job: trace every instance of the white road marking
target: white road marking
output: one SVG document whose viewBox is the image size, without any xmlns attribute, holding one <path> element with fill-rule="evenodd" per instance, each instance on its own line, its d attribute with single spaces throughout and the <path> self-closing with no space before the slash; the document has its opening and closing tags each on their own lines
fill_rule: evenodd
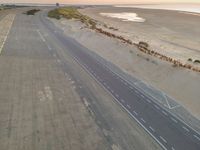
<svg viewBox="0 0 200 150">
<path fill-rule="evenodd" d="M 14 21 L 15 17 L 15 16 L 14 14 L 10 25 L 7 33 L 6 34 L 6 35 L 3 40 L 3 42 L 0 48 L 0 55 L 1 53 L 3 48 L 9 34 Z M 6 18 L 8 16 L 7 14 Z"/>
<path fill-rule="evenodd" d="M 155 131 L 155 129 L 150 126 L 149 127 L 154 133 Z"/>
<path fill-rule="evenodd" d="M 184 126 L 181 127 L 188 132 L 189 132 L 189 129 Z"/>
<path fill-rule="evenodd" d="M 139 95 L 143 98 L 145 97 L 143 95 Z"/>
<path fill-rule="evenodd" d="M 171 120 L 175 122 L 175 123 L 179 122 L 177 120 L 171 117 Z"/>
<path fill-rule="evenodd" d="M 160 110 L 160 109 L 157 105 L 153 105 L 157 108 L 156 109 Z"/>
<path fill-rule="evenodd" d="M 49 50 L 51 50 L 53 49 L 48 45 L 47 46 Z"/>
<path fill-rule="evenodd" d="M 133 89 L 133 87 L 129 86 L 130 89 Z"/>
<path fill-rule="evenodd" d="M 120 96 L 117 94 L 114 95 L 118 98 Z"/>
<path fill-rule="evenodd" d="M 141 117 L 141 121 L 145 123 L 147 122 L 142 118 Z"/>
<path fill-rule="evenodd" d="M 200 141 L 200 138 L 198 136 L 194 135 L 193 135 L 196 139 Z"/>
<path fill-rule="evenodd" d="M 175 150 L 175 148 L 173 147 L 170 149 Z"/>
<path fill-rule="evenodd" d="M 133 115 L 132 114 L 128 109 L 127 111 L 127 108 L 119 102 L 119 100 L 114 97 L 112 93 L 104 87 L 102 83 L 97 80 L 81 63 L 77 62 L 94 78 L 94 80 L 96 80 L 102 87 L 103 88 L 111 94 L 111 96 L 113 96 L 113 97 L 119 104 L 121 106 L 133 117 L 140 126 L 142 126 L 142 128 L 152 136 L 156 141 L 157 142 L 159 143 L 164 150 L 168 150 L 167 149 L 154 135 L 150 132 L 149 131 L 137 118 Z"/>
<path fill-rule="evenodd" d="M 163 114 L 167 116 L 169 115 L 164 111 L 162 111 Z"/>
<path fill-rule="evenodd" d="M 53 94 L 50 87 L 48 86 L 47 86 L 44 88 L 47 99 L 52 100 L 53 100 Z"/>
<path fill-rule="evenodd" d="M 56 62 L 61 63 L 61 60 L 59 59 L 56 60 L 58 61 Z"/>
<path fill-rule="evenodd" d="M 135 111 L 132 112 L 136 115 L 137 115 L 139 114 Z"/>
<path fill-rule="evenodd" d="M 148 103 L 150 103 L 152 102 L 148 99 L 146 99 Z"/>
<path fill-rule="evenodd" d="M 39 30 L 37 30 L 38 33 L 43 42 L 47 41 L 45 39 Z"/>
<path fill-rule="evenodd" d="M 124 104 L 125 101 L 122 99 L 121 100 Z"/>
<path fill-rule="evenodd" d="M 127 104 L 127 107 L 130 109 L 131 108 L 130 105 Z"/>
<path fill-rule="evenodd" d="M 159 136 L 161 140 L 165 142 L 166 143 L 168 142 L 161 136 Z"/>
</svg>

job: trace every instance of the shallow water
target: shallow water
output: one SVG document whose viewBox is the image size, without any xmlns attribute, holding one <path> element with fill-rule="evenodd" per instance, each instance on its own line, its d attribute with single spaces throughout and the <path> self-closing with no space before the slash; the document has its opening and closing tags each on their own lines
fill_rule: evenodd
<svg viewBox="0 0 200 150">
<path fill-rule="evenodd" d="M 122 21 L 128 21 L 139 22 L 143 22 L 146 20 L 144 18 L 138 17 L 139 16 L 135 13 L 131 13 L 124 12 L 120 13 L 101 13 L 99 14 L 103 16 L 115 18 L 122 19 Z"/>
<path fill-rule="evenodd" d="M 160 4 L 154 5 L 156 4 L 152 5 L 154 4 L 150 5 L 115 5 L 115 7 L 127 7 L 140 8 L 153 9 L 157 9 L 172 10 L 183 11 L 187 12 L 200 13 L 200 4 L 195 4 L 197 5 L 191 4 Z"/>
</svg>

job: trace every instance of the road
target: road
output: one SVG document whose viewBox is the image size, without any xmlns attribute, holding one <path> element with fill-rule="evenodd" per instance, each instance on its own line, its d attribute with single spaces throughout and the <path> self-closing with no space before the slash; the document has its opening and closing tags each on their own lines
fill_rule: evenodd
<svg viewBox="0 0 200 150">
<path fill-rule="evenodd" d="M 84 70 L 90 74 L 95 81 L 103 87 L 106 91 L 112 95 L 114 99 L 129 114 L 146 132 L 152 136 L 152 138 L 161 145 L 163 149 L 172 150 L 200 150 L 200 135 L 191 128 L 181 121 L 176 118 L 168 112 L 155 103 L 152 99 L 146 96 L 142 91 L 138 90 L 135 86 L 130 84 L 124 79 L 114 72 L 96 60 L 96 59 L 86 52 L 88 50 L 75 40 L 63 34 L 62 30 L 57 28 L 46 18 L 47 10 L 38 13 L 38 17 L 33 18 L 31 23 L 32 27 L 36 32 L 32 32 L 32 30 L 26 30 L 26 34 L 25 32 L 21 38 L 36 36 L 32 34 L 36 34 L 41 38 L 37 39 L 43 42 L 39 44 L 32 42 L 23 43 L 25 48 L 21 50 L 23 55 L 27 56 L 31 54 L 31 57 L 35 57 L 39 59 L 47 59 L 53 56 L 56 60 L 62 67 L 64 71 L 68 68 L 65 67 L 65 58 L 61 56 L 56 55 L 56 50 L 52 48 L 54 44 L 55 45 L 59 45 L 61 48 L 65 47 L 65 53 L 69 54 Z M 10 44 L 13 42 L 17 42 L 17 39 L 12 38 L 4 44 L 5 46 L 13 48 L 2 49 L 2 55 L 6 55 L 11 57 L 15 54 L 16 55 L 15 51 L 12 50 L 15 49 L 15 45 Z M 17 24 L 22 26 L 28 24 L 30 20 L 22 21 L 18 20 Z M 33 50 L 28 47 L 34 47 L 34 44 L 37 44 L 37 49 Z M 30 81 L 27 81 L 27 85 L 26 84 L 23 86 L 28 86 L 30 84 L 35 84 Z M 42 53 L 39 51 L 43 48 L 45 44 L 46 48 Z M 19 81 L 18 82 L 16 78 L 13 82 L 17 82 L 19 84 L 23 81 Z M 13 96 L 17 93 L 17 86 Z M 55 41 L 53 43 L 48 39 L 52 39 Z M 11 66 L 11 69 L 15 69 L 15 66 Z M 36 69 L 35 65 L 32 69 Z M 20 70 L 16 70 L 17 74 Z M 26 75 L 23 79 L 26 80 Z M 36 54 L 41 53 L 40 56 Z M 16 114 L 9 114 L 12 115 L 18 115 Z M 24 31 L 21 27 L 22 32 Z"/>
</svg>

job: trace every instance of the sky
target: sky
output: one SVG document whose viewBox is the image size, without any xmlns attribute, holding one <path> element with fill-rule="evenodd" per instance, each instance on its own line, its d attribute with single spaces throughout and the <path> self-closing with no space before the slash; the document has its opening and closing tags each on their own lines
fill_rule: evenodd
<svg viewBox="0 0 200 150">
<path fill-rule="evenodd" d="M 200 0 L 0 0 L 0 3 L 42 3 L 46 4 L 60 2 L 58 3 L 69 4 L 128 4 L 145 3 L 200 3 Z"/>
</svg>

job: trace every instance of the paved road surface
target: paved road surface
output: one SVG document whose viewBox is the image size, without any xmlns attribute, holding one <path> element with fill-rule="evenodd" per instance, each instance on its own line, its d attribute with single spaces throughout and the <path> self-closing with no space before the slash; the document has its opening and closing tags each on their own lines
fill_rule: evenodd
<svg viewBox="0 0 200 150">
<path fill-rule="evenodd" d="M 65 62 L 64 58 L 55 55 L 52 45 L 56 44 L 62 47 L 66 47 L 66 53 L 70 54 L 94 79 L 97 82 L 108 92 L 109 92 L 118 103 L 147 131 L 164 149 L 175 150 L 200 150 L 200 135 L 197 133 L 195 131 L 163 109 L 143 93 L 130 84 L 124 79 L 123 79 L 118 75 L 110 70 L 86 52 L 88 50 L 73 39 L 64 35 L 61 30 L 56 28 L 50 21 L 46 19 L 46 14 L 47 10 L 39 13 L 38 17 L 33 18 L 32 23 L 32 28 L 26 28 L 32 30 L 27 30 L 26 33 L 23 33 L 23 38 L 27 37 L 31 37 L 35 34 L 38 34 L 42 43 L 38 43 L 31 42 L 27 43 L 23 43 L 25 49 L 22 49 L 24 55 L 32 53 L 31 57 L 35 57 L 48 58 L 52 54 L 61 65 Z M 12 38 L 5 44 L 9 47 L 10 45 L 12 51 L 6 51 L 6 55 L 11 57 L 16 52 L 12 50 L 15 49 L 15 45 L 12 45 L 12 40 L 16 42 L 18 40 Z M 44 50 L 41 56 L 36 55 L 46 44 L 46 50 Z M 38 44 L 34 52 L 28 47 L 34 47 L 34 44 Z M 30 24 L 30 22 L 23 22 L 17 21 L 19 27 L 21 23 L 22 24 Z M 16 87 L 16 91 L 14 91 L 12 96 L 16 96 L 18 86 Z M 28 86 L 32 84 L 31 81 L 27 81 L 27 85 L 25 84 L 24 86 Z M 54 39 L 54 43 L 50 42 L 49 43 L 49 39 Z M 16 81 L 16 79 L 12 82 L 17 82 L 19 85 L 21 81 Z M 37 32 L 32 32 L 33 27 Z M 16 73 L 20 72 L 20 70 L 16 70 Z M 11 66 L 13 70 L 16 67 Z M 2 51 L 2 55 L 3 55 L 5 51 Z M 13 115 L 18 115 L 16 114 L 10 114 Z M 24 31 L 23 29 L 20 30 Z"/>
<path fill-rule="evenodd" d="M 160 144 L 161 144 L 164 149 L 189 150 L 187 149 L 194 150 L 200 150 L 200 138 L 199 134 L 185 124 L 174 117 L 171 114 L 164 110 L 143 93 L 138 90 L 133 86 L 116 74 L 86 53 L 85 52 L 85 48 L 72 39 L 63 35 L 61 32 L 57 31 L 53 25 L 49 25 L 48 21 L 44 19 L 46 15 L 42 14 L 40 20 L 47 28 L 47 32 L 52 32 L 54 36 L 58 38 L 61 43 L 66 46 L 66 47 L 74 58 L 89 74 L 111 94 L 112 94 L 115 99 L 144 129 Z"/>
</svg>

